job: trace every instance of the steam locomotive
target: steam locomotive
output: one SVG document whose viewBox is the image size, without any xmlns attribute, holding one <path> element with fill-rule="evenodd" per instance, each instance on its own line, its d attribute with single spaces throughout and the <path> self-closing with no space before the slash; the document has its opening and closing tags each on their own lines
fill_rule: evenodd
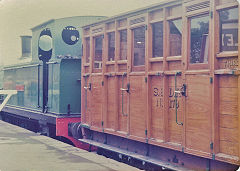
<svg viewBox="0 0 240 171">
<path fill-rule="evenodd" d="M 79 16 L 77 17 L 73 17 L 57 19 L 53 19 L 43 23 L 31 29 L 32 31 L 32 36 L 21 36 L 22 46 L 22 55 L 19 60 L 18 64 L 6 66 L 2 69 L 3 81 L 3 90 L 17 90 L 17 95 L 11 97 L 1 114 L 2 119 L 9 122 L 51 137 L 61 137 L 61 139 L 77 146 L 82 144 L 68 136 L 68 123 L 80 122 L 81 108 L 81 62 L 82 50 L 81 27 L 92 22 L 105 18 L 101 16 Z"/>
</svg>

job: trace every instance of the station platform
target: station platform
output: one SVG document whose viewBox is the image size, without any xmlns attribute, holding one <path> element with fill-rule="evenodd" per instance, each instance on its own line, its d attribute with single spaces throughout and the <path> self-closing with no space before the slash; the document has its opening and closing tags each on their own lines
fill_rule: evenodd
<svg viewBox="0 0 240 171">
<path fill-rule="evenodd" d="M 130 166 L 91 152 L 86 151 L 61 142 L 51 138 L 37 134 L 19 127 L 7 123 L 0 120 L 0 171 L 116 171 L 134 171 L 139 169 Z"/>
</svg>

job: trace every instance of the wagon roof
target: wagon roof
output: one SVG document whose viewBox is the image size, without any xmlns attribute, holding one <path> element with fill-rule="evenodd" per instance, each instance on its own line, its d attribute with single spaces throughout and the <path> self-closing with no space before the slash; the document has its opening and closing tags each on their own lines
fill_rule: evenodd
<svg viewBox="0 0 240 171">
<path fill-rule="evenodd" d="M 158 7 L 163 7 L 163 6 L 179 2 L 181 2 L 184 0 L 161 0 L 161 2 L 145 7 L 123 13 L 110 17 L 106 19 L 103 19 L 97 22 L 94 22 L 94 23 L 83 26 L 83 28 L 90 27 L 88 26 L 93 26 L 103 23 L 110 22 L 117 19 L 120 19 L 133 16 L 149 11 L 150 11 L 160 8 Z"/>
</svg>

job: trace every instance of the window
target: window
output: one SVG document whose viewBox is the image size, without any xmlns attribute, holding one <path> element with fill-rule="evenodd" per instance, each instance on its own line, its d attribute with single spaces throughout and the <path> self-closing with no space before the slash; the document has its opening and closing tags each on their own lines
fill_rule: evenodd
<svg viewBox="0 0 240 171">
<path fill-rule="evenodd" d="M 190 63 L 194 64 L 195 63 L 208 63 L 208 57 L 209 39 L 208 33 L 209 31 L 209 17 L 208 15 L 206 16 L 200 16 L 191 18 L 191 23 L 190 21 L 191 27 L 191 37 L 190 44 L 191 42 L 190 55 Z"/>
<path fill-rule="evenodd" d="M 90 38 L 86 38 L 85 40 L 86 46 L 86 63 L 89 63 L 90 61 Z"/>
<path fill-rule="evenodd" d="M 175 20 L 169 21 L 169 26 L 170 30 L 169 37 L 169 46 L 170 50 L 169 55 L 172 56 L 179 56 L 181 55 L 182 41 L 182 19 L 177 19 L 179 20 Z"/>
<path fill-rule="evenodd" d="M 127 30 L 121 30 L 120 33 L 120 60 L 126 60 L 127 58 Z"/>
<path fill-rule="evenodd" d="M 233 8 L 231 9 L 223 10 L 219 12 L 220 18 L 220 51 L 237 51 L 238 49 L 238 8 Z"/>
<path fill-rule="evenodd" d="M 98 36 L 94 38 L 95 42 L 95 49 L 94 64 L 94 68 L 102 68 L 102 54 L 103 40 L 103 36 L 101 35 L 102 36 Z"/>
<path fill-rule="evenodd" d="M 152 52 L 152 56 L 155 57 L 162 57 L 163 55 L 163 22 L 160 22 L 152 24 L 152 49 L 153 47 Z"/>
<path fill-rule="evenodd" d="M 108 61 L 114 61 L 115 53 L 115 32 L 110 32 L 112 33 L 108 33 Z"/>
<path fill-rule="evenodd" d="M 79 39 L 79 32 L 75 27 L 71 26 L 68 26 L 64 28 L 62 32 L 62 38 L 65 43 L 69 45 L 73 45 L 77 43 Z"/>
<path fill-rule="evenodd" d="M 143 27 L 145 26 L 133 29 L 134 38 L 133 42 L 134 40 L 134 51 L 133 49 L 134 58 L 133 65 L 136 66 L 140 66 L 145 64 L 145 27 Z"/>
</svg>

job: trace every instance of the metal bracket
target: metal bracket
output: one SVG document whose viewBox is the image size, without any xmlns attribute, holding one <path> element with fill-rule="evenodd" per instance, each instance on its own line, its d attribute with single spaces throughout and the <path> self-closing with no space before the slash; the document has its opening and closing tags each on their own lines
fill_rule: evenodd
<svg viewBox="0 0 240 171">
<path fill-rule="evenodd" d="M 89 89 L 91 92 L 91 84 L 90 82 L 88 87 L 84 86 L 85 91 L 86 90 Z"/>
</svg>

